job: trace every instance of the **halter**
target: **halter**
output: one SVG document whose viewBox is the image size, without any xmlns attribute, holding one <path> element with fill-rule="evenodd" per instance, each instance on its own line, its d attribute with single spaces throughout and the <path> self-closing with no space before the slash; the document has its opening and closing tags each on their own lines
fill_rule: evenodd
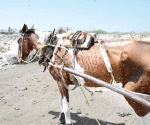
<svg viewBox="0 0 150 125">
<path fill-rule="evenodd" d="M 21 56 L 21 58 L 17 58 L 19 62 L 20 61 L 21 61 L 27 64 L 33 62 L 35 59 L 37 55 L 40 51 L 40 49 L 38 49 L 35 53 L 31 60 L 29 61 L 23 60 Z"/>
<path fill-rule="evenodd" d="M 77 47 L 77 41 L 81 35 L 82 33 L 82 31 L 76 31 L 78 32 L 74 33 L 71 39 L 73 43 L 73 46 L 74 48 Z"/>
<path fill-rule="evenodd" d="M 41 49 L 40 48 L 36 50 L 36 51 L 31 60 L 29 61 L 25 61 L 27 60 L 22 59 L 22 46 L 21 44 L 20 49 L 19 55 L 20 57 L 17 56 L 17 58 L 18 62 L 22 62 L 21 61 L 27 64 L 33 62 L 35 59 L 37 55 L 40 51 Z M 20 37 L 22 40 L 23 42 L 25 34 L 21 33 L 21 37 Z"/>
</svg>

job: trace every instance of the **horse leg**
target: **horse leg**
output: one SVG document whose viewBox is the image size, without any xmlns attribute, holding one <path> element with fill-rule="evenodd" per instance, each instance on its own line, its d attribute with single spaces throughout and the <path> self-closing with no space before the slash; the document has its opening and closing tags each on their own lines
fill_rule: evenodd
<svg viewBox="0 0 150 125">
<path fill-rule="evenodd" d="M 58 82 L 59 92 L 60 90 L 61 97 L 60 104 L 61 102 L 60 110 L 61 108 L 60 118 L 59 116 L 60 123 L 64 124 L 65 122 L 66 124 L 67 125 L 71 125 L 71 119 L 69 105 L 69 93 L 67 88 L 65 88 L 61 82 Z"/>
<path fill-rule="evenodd" d="M 59 118 L 60 124 L 65 124 L 65 115 L 63 111 L 63 105 L 62 100 L 62 96 L 61 94 L 60 103 L 60 107 L 61 113 L 60 111 Z"/>
</svg>

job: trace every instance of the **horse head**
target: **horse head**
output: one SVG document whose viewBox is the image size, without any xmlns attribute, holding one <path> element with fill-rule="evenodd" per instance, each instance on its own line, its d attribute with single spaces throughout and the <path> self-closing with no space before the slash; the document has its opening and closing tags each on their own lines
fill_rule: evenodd
<svg viewBox="0 0 150 125">
<path fill-rule="evenodd" d="M 18 50 L 18 61 L 21 62 L 22 60 L 26 60 L 30 53 L 33 49 L 37 50 L 38 49 L 37 46 L 37 42 L 39 38 L 37 34 L 35 33 L 35 29 L 31 28 L 32 29 L 28 29 L 28 27 L 25 23 L 20 31 L 21 36 L 20 37 L 18 40 L 19 47 Z"/>
<path fill-rule="evenodd" d="M 38 62 L 40 64 L 42 64 L 47 67 L 48 65 L 48 61 L 49 63 L 51 58 L 52 58 L 54 50 L 57 44 L 58 40 L 57 35 L 55 33 L 55 28 L 52 33 L 48 36 L 47 41 L 45 43 L 44 47 L 41 48 L 40 53 L 39 59 Z"/>
</svg>

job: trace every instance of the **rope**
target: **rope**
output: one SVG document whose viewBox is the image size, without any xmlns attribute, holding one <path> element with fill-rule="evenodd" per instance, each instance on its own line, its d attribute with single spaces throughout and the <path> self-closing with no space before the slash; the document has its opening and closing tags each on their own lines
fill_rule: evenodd
<svg viewBox="0 0 150 125">
<path fill-rule="evenodd" d="M 86 101 L 87 107 L 88 105 L 89 111 L 92 115 L 93 114 L 91 109 L 92 109 L 89 102 L 87 97 L 82 87 L 85 87 L 82 85 L 77 81 L 77 83 Z M 73 61 L 74 59 L 73 64 L 73 68 L 75 71 L 74 67 L 75 69 L 75 65 L 76 55 L 74 53 L 74 56 Z M 94 115 L 94 117 L 98 125 L 101 125 L 99 121 L 98 122 L 98 118 Z"/>
<path fill-rule="evenodd" d="M 117 83 L 114 76 L 113 72 L 110 73 L 112 79 L 111 80 L 112 85 L 116 85 Z"/>
<path fill-rule="evenodd" d="M 86 101 L 86 103 L 89 109 L 89 112 L 95 116 L 92 117 L 94 117 L 98 125 L 101 125 L 97 117 L 92 113 L 92 109 L 89 102 L 87 97 L 82 87 L 83 87 L 83 86 L 79 84 L 79 87 Z"/>
</svg>

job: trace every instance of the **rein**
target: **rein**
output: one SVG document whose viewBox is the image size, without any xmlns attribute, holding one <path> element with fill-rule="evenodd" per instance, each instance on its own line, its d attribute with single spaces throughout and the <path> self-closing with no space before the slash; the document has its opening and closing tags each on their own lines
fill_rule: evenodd
<svg viewBox="0 0 150 125">
<path fill-rule="evenodd" d="M 35 59 L 40 50 L 41 49 L 38 49 L 30 61 L 23 60 L 22 58 L 17 58 L 19 62 L 20 61 L 21 61 L 27 64 L 32 63 Z"/>
<path fill-rule="evenodd" d="M 52 46 L 50 47 L 55 47 L 55 45 L 44 45 L 44 46 L 38 49 L 30 61 L 23 60 L 21 56 L 21 58 L 17 58 L 19 62 L 20 61 L 21 61 L 27 64 L 32 63 L 35 59 L 39 52 L 45 47 Z M 21 50 L 22 50 L 22 49 L 21 48 Z M 21 53 L 22 53 L 22 52 L 21 51 Z"/>
</svg>

